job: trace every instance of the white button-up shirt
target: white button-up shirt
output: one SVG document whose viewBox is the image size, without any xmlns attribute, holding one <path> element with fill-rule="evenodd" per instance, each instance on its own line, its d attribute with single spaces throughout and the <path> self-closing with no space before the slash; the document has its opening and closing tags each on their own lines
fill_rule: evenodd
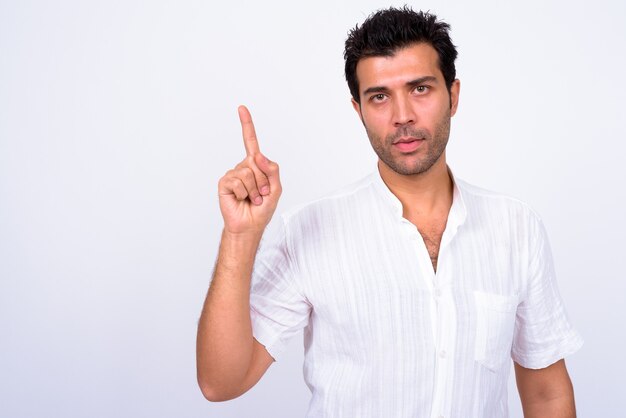
<svg viewBox="0 0 626 418">
<path fill-rule="evenodd" d="M 357 183 L 278 217 L 264 236 L 254 266 L 250 299 L 253 335 L 276 360 L 291 336 L 304 327 L 304 380 L 313 393 L 307 417 L 379 418 L 386 417 L 507 418 L 507 384 L 511 358 L 525 368 L 543 368 L 580 349 L 583 339 L 570 325 L 558 292 L 548 240 L 540 219 L 527 205 L 515 199 L 472 186 L 455 178 L 452 205 L 441 243 L 436 274 L 418 229 L 403 217 L 402 205 L 375 172 Z"/>
</svg>

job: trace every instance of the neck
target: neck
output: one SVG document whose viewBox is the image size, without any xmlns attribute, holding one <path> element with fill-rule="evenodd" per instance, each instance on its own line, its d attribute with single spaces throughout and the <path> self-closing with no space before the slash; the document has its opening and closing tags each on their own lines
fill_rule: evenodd
<svg viewBox="0 0 626 418">
<path fill-rule="evenodd" d="M 453 188 L 452 178 L 449 173 L 444 153 L 434 165 L 427 171 L 419 174 L 407 175 L 400 174 L 394 171 L 382 161 L 378 160 L 378 168 L 383 181 L 391 191 L 402 203 L 404 215 L 426 215 L 442 211 L 448 212 L 452 204 Z"/>
</svg>

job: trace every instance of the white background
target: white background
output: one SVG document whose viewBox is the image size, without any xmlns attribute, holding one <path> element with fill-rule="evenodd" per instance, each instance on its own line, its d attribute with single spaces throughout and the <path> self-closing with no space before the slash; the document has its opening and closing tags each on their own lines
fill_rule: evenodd
<svg viewBox="0 0 626 418">
<path fill-rule="evenodd" d="M 279 211 L 307 201 L 355 180 L 375 169 L 375 156 L 352 109 L 343 76 L 343 45 L 348 29 L 388 3 L 361 0 L 312 2 L 240 1 L 218 4 L 207 1 L 1 1 L 0 6 L 0 417 L 303 417 L 310 395 L 302 379 L 302 339 L 294 338 L 285 361 L 274 364 L 260 383 L 240 399 L 215 405 L 203 399 L 195 380 L 195 331 L 216 253 L 222 223 L 215 194 L 218 178 L 245 155 L 235 106 L 248 103 L 255 120 L 262 150 L 281 165 L 284 192 Z M 626 317 L 624 235 L 625 230 L 624 103 L 626 12 L 622 1 L 505 2 L 497 1 L 425 1 L 413 6 L 434 12 L 452 25 L 452 37 L 460 52 L 456 70 L 462 86 L 459 112 L 454 119 L 447 158 L 456 175 L 472 183 L 521 198 L 541 213 L 551 238 L 562 294 L 571 318 L 587 342 L 581 351 L 568 359 L 580 417 L 622 417 L 625 340 L 622 318 Z M 519 402 L 511 379 L 511 416 L 521 417 Z"/>
</svg>

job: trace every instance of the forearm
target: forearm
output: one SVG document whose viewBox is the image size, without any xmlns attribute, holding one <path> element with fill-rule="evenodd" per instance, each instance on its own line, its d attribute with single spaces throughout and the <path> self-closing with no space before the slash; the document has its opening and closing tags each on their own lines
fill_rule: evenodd
<svg viewBox="0 0 626 418">
<path fill-rule="evenodd" d="M 255 256 L 262 234 L 241 236 L 234 235 L 223 232 L 213 278 L 205 301 L 198 328 L 197 343 L 197 363 L 198 381 L 203 392 L 229 392 L 235 390 L 244 379 L 248 370 L 252 356 L 253 342 L 249 303 L 250 293 L 250 279 Z"/>
</svg>

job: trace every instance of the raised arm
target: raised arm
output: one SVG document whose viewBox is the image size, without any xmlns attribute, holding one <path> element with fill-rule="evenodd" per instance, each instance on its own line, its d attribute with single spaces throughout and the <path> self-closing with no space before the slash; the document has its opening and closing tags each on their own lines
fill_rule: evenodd
<svg viewBox="0 0 626 418">
<path fill-rule="evenodd" d="M 238 108 L 246 153 L 245 159 L 230 170 L 219 180 L 218 187 L 220 209 L 225 222 L 215 269 L 199 322 L 197 337 L 197 376 L 199 385 L 205 397 L 212 401 L 223 401 L 239 396 L 256 384 L 273 360 L 265 348 L 253 338 L 250 314 L 250 279 L 255 256 L 261 237 L 275 210 L 282 190 L 279 178 L 278 166 L 266 158 L 260 151 L 253 123 L 249 111 L 243 105 Z"/>
</svg>

